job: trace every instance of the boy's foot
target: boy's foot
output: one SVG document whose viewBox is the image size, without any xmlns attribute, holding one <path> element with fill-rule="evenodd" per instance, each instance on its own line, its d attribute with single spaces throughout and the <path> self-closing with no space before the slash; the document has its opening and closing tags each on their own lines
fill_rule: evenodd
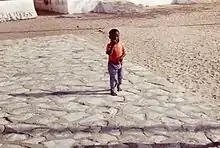
<svg viewBox="0 0 220 148">
<path fill-rule="evenodd" d="M 114 96 L 118 96 L 116 95 L 118 94 L 113 91 L 111 91 L 111 95 Z"/>
<path fill-rule="evenodd" d="M 122 91 L 121 86 L 120 88 L 120 84 L 117 88 L 117 91 Z"/>
</svg>

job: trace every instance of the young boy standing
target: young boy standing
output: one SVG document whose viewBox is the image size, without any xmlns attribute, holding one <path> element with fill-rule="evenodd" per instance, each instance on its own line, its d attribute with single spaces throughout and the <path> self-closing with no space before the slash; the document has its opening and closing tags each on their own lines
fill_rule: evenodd
<svg viewBox="0 0 220 148">
<path fill-rule="evenodd" d="M 122 84 L 123 74 L 122 64 L 123 58 L 124 58 L 126 54 L 125 55 L 125 50 L 122 44 L 119 39 L 119 30 L 115 29 L 113 29 L 109 31 L 109 36 L 110 42 L 107 46 L 106 50 L 106 54 L 110 55 L 109 56 L 108 66 L 108 70 L 110 77 L 110 81 L 111 95 L 113 96 L 117 96 L 116 89 L 117 87 L 117 91 L 121 91 L 122 90 L 120 86 Z"/>
</svg>

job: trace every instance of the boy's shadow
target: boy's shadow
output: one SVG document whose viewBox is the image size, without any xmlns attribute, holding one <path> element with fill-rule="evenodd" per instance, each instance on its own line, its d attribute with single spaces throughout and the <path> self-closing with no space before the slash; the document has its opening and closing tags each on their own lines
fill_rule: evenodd
<svg viewBox="0 0 220 148">
<path fill-rule="evenodd" d="M 91 95 L 96 96 L 109 95 L 110 93 L 109 94 L 109 89 L 98 89 L 100 90 L 96 90 L 90 91 L 92 90 L 76 91 L 63 91 L 47 92 L 31 93 L 15 93 L 7 94 L 14 97 L 34 97 L 38 98 L 48 96 L 57 96 L 72 95 Z"/>
</svg>

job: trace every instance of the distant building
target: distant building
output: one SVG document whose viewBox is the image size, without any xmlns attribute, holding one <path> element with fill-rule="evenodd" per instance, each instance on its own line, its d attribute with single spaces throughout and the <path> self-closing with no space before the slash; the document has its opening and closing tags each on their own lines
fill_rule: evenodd
<svg viewBox="0 0 220 148">
<path fill-rule="evenodd" d="M 116 3 L 125 3 L 125 4 L 129 2 L 137 5 L 141 5 L 140 4 L 144 6 L 149 5 L 147 6 L 158 5 L 168 4 L 177 3 L 192 3 L 200 1 L 201 0 L 34 0 L 36 9 L 45 10 L 61 13 L 67 14 L 78 13 L 85 13 L 93 11 L 94 12 L 110 12 L 110 13 L 115 11 L 119 8 L 117 8 Z M 117 9 L 116 10 L 112 10 L 115 9 Z M 206 0 L 202 0 L 204 1 Z"/>
<path fill-rule="evenodd" d="M 37 17 L 36 9 L 49 11 L 56 12 L 64 14 L 83 13 L 93 12 L 102 13 L 116 13 L 120 11 L 132 10 L 133 11 L 134 10 L 141 5 L 144 6 L 149 5 L 147 6 L 156 5 L 168 4 L 177 3 L 192 3 L 200 1 L 204 2 L 207 1 L 215 1 L 213 0 L 0 0 L 0 22 L 15 20 L 28 19 Z M 129 5 L 133 2 L 133 6 Z"/>
<path fill-rule="evenodd" d="M 33 0 L 0 0 L 0 23 L 3 22 L 17 20 L 29 19 L 38 17 L 37 16 L 37 13 L 36 13 Z"/>
<path fill-rule="evenodd" d="M 68 10 L 68 0 L 34 0 L 35 8 L 39 10 L 43 10 L 55 12 L 66 14 L 69 13 Z M 84 0 L 80 0 L 82 1 Z"/>
</svg>

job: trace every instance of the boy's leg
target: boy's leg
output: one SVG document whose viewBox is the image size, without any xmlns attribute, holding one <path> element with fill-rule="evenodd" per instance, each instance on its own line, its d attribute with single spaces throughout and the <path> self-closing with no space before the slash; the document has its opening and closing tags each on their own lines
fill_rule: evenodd
<svg viewBox="0 0 220 148">
<path fill-rule="evenodd" d="M 108 63 L 108 69 L 110 77 L 110 83 L 111 93 L 114 95 L 118 95 L 113 93 L 115 93 L 115 89 L 117 85 L 117 75 L 118 71 L 114 66 L 112 63 Z"/>
<path fill-rule="evenodd" d="M 119 86 L 122 84 L 123 76 L 123 68 L 122 65 L 120 69 L 118 69 L 118 82 L 117 89 L 118 91 L 122 91 L 121 87 Z"/>
</svg>

